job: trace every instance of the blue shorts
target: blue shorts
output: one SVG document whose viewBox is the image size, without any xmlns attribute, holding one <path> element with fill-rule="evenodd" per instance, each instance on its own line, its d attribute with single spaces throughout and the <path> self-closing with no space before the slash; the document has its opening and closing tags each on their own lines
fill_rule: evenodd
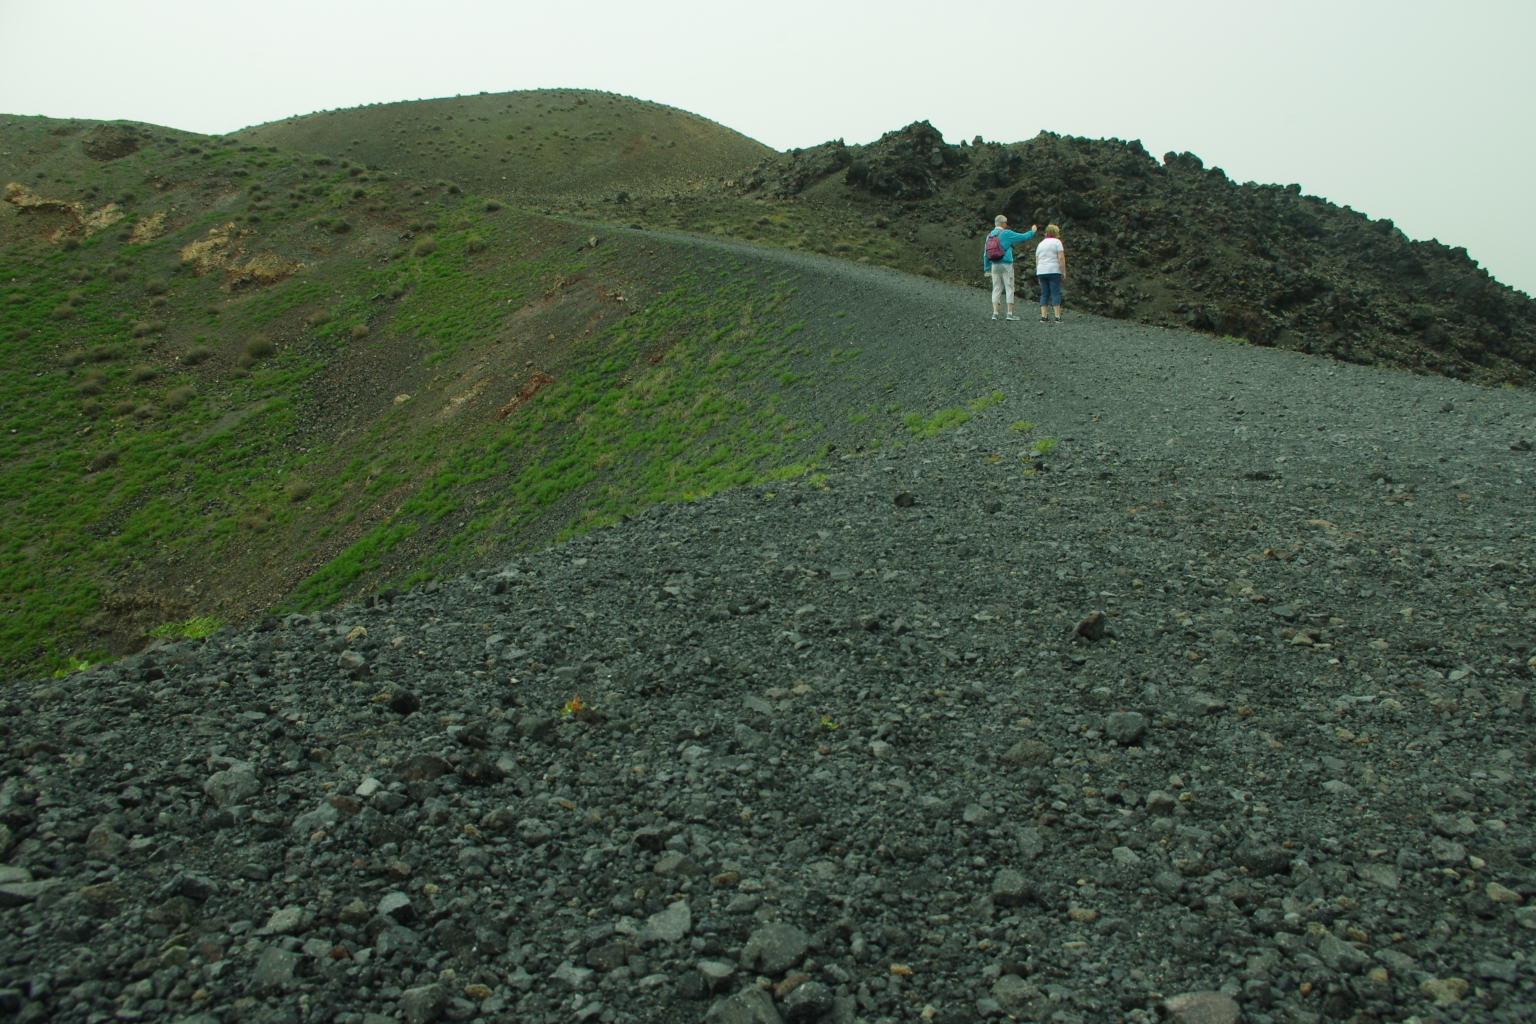
<svg viewBox="0 0 1536 1024">
<path fill-rule="evenodd" d="M 1037 275 L 1041 294 L 1039 305 L 1044 306 L 1061 306 L 1061 296 L 1062 274 L 1058 273 Z"/>
</svg>

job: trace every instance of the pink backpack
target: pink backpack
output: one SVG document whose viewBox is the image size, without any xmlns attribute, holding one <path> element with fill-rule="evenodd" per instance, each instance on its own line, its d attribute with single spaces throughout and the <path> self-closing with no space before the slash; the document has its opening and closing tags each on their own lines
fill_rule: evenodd
<svg viewBox="0 0 1536 1024">
<path fill-rule="evenodd" d="M 997 232 L 988 235 L 985 245 L 985 252 L 987 260 L 991 262 L 1003 262 L 1005 255 L 1005 251 Z"/>
</svg>

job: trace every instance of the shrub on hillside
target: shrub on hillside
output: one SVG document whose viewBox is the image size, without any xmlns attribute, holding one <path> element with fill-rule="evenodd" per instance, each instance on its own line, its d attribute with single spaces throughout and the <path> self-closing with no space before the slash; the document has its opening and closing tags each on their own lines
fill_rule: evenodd
<svg viewBox="0 0 1536 1024">
<path fill-rule="evenodd" d="M 102 471 L 116 464 L 120 454 L 115 450 L 108 449 L 98 452 L 92 456 L 88 463 L 88 471 L 93 473 Z"/>
<path fill-rule="evenodd" d="M 350 330 L 351 337 L 355 340 L 360 340 L 368 336 L 369 332 L 367 325 L 359 323 L 353 326 Z"/>
<path fill-rule="evenodd" d="M 263 334 L 258 333 L 251 336 L 247 341 L 245 347 L 245 353 L 255 360 L 259 360 L 269 358 L 275 354 L 276 349 L 272 342 Z"/>
<path fill-rule="evenodd" d="M 131 378 L 134 383 L 141 383 L 154 379 L 158 375 L 158 371 L 155 367 L 148 365 L 141 365 L 134 368 L 131 372 Z"/>
<path fill-rule="evenodd" d="M 136 403 L 131 400 L 120 400 L 113 405 L 111 413 L 115 416 L 122 416 L 131 415 L 137 407 Z"/>
<path fill-rule="evenodd" d="M 494 200 L 491 200 L 486 203 L 485 209 L 489 212 L 497 212 L 502 208 L 500 203 Z"/>
<path fill-rule="evenodd" d="M 100 370 L 93 370 L 86 375 L 77 388 L 78 392 L 84 396 L 92 396 L 100 393 L 105 388 L 105 376 Z"/>
<path fill-rule="evenodd" d="M 331 320 L 331 316 L 328 311 L 321 310 L 313 312 L 307 319 L 306 323 L 313 328 L 322 326 Z"/>
<path fill-rule="evenodd" d="M 313 488 L 309 483 L 301 479 L 292 479 L 284 486 L 284 491 L 290 502 L 296 503 L 304 500 L 313 493 Z"/>
<path fill-rule="evenodd" d="M 69 304 L 60 304 L 53 309 L 51 315 L 54 320 L 62 320 L 71 316 L 75 310 Z"/>
<path fill-rule="evenodd" d="M 84 350 L 76 349 L 68 352 L 60 359 L 65 367 L 75 367 L 86 361 L 88 357 Z"/>
<path fill-rule="evenodd" d="M 210 348 L 203 346 L 196 346 L 188 351 L 182 358 L 182 362 L 186 365 L 193 366 L 201 364 L 211 358 L 213 353 Z"/>
<path fill-rule="evenodd" d="M 169 288 L 169 284 L 166 278 L 162 276 L 154 276 L 146 279 L 145 284 L 145 289 L 152 295 L 158 295 L 166 293 Z"/>
<path fill-rule="evenodd" d="M 425 257 L 435 252 L 437 248 L 436 242 L 430 238 L 423 238 L 414 245 L 413 250 L 414 254 L 419 257 Z"/>
<path fill-rule="evenodd" d="M 81 412 L 83 416 L 91 417 L 100 413 L 102 406 L 100 402 L 93 398 L 85 398 L 81 404 Z"/>
<path fill-rule="evenodd" d="M 477 235 L 470 235 L 466 240 L 465 246 L 467 251 L 471 253 L 477 253 L 483 251 L 486 246 L 484 239 Z"/>
<path fill-rule="evenodd" d="M 181 386 L 171 390 L 165 395 L 164 403 L 168 409 L 178 410 L 185 408 L 190 402 L 194 394 L 193 389 L 189 386 Z"/>
</svg>

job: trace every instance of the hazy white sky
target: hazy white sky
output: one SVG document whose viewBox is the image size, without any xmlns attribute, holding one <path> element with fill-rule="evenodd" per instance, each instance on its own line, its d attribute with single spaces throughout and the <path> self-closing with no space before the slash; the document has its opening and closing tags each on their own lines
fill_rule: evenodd
<svg viewBox="0 0 1536 1024">
<path fill-rule="evenodd" d="M 1045 129 L 1067 134 L 1140 138 L 1151 153 L 1190 149 L 1237 181 L 1300 182 L 1306 191 L 1395 222 L 1411 236 L 1461 245 L 1504 282 L 1536 294 L 1536 58 L 1536 0 L 1385 1 L 1083 0 L 1063 3 L 816 2 L 544 2 L 268 0 L 258 4 L 169 0 L 0 0 L 0 112 L 146 121 L 214 134 L 312 110 L 382 101 L 545 87 L 583 87 L 619 92 L 692 110 L 781 149 L 839 138 L 858 143 L 915 120 L 928 119 L 953 141 L 974 136 L 1012 142 Z"/>
</svg>

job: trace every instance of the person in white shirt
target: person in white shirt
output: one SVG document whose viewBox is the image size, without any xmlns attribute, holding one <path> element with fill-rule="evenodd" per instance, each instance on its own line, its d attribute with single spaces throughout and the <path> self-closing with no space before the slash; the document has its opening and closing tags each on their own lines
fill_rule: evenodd
<svg viewBox="0 0 1536 1024">
<path fill-rule="evenodd" d="M 1061 325 L 1061 287 L 1067 273 L 1067 257 L 1059 237 L 1060 226 L 1053 223 L 1048 225 L 1045 231 L 1046 236 L 1036 248 L 1036 273 L 1040 288 L 1040 323 L 1048 323 L 1047 312 L 1048 307 L 1054 307 L 1054 322 Z"/>
</svg>

